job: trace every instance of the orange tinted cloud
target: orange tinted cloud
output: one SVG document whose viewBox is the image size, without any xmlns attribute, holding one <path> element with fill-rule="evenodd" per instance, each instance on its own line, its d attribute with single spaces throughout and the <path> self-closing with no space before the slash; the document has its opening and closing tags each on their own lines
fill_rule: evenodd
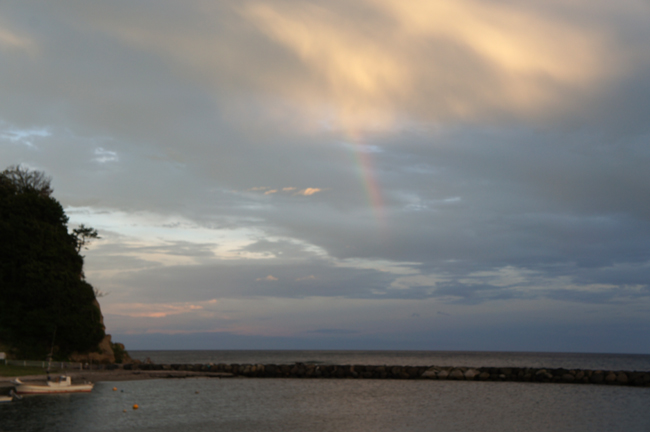
<svg viewBox="0 0 650 432">
<path fill-rule="evenodd" d="M 36 49 L 36 45 L 33 40 L 29 38 L 19 34 L 9 29 L 0 22 L 0 49 L 7 50 L 16 50 L 30 52 L 34 52 Z"/>
<path fill-rule="evenodd" d="M 316 188 L 306 188 L 298 191 L 296 187 L 286 187 L 275 189 L 268 187 L 255 187 L 248 189 L 248 191 L 261 192 L 265 195 L 269 195 L 281 193 L 291 193 L 295 195 L 309 196 L 317 193 L 322 191 L 324 189 Z"/>
<path fill-rule="evenodd" d="M 335 105 L 339 123 L 348 128 L 390 120 L 404 111 L 429 119 L 451 117 L 482 117 L 496 108 L 517 116 L 534 114 L 568 103 L 561 89 L 591 90 L 618 71 L 623 59 L 613 47 L 610 36 L 595 25 L 569 18 L 570 14 L 547 13 L 522 5 L 469 0 L 412 0 L 367 0 L 360 2 L 369 14 L 354 20 L 355 9 L 342 2 L 249 2 L 241 12 L 267 36 L 293 53 L 312 74 L 315 82 L 299 90 L 299 97 L 315 98 Z"/>
<path fill-rule="evenodd" d="M 271 275 L 269 275 L 263 278 L 257 278 L 256 281 L 278 281 L 279 279 Z"/>
<path fill-rule="evenodd" d="M 112 315 L 146 318 L 163 318 L 169 316 L 190 313 L 203 310 L 208 305 L 217 305 L 217 300 L 215 299 L 203 302 L 194 302 L 190 303 L 186 302 L 176 303 L 125 303 L 111 304 L 105 307 L 106 313 Z"/>
<path fill-rule="evenodd" d="M 623 36 L 620 27 L 649 11 L 640 0 L 621 0 L 616 5 L 582 0 L 571 2 L 499 2 L 483 0 L 317 0 L 306 2 L 283 0 L 206 2 L 202 0 L 187 0 L 183 5 L 183 15 L 176 20 L 158 12 L 105 13 L 111 6 L 85 6 L 83 10 L 94 14 L 93 26 L 116 36 L 130 46 L 161 55 L 179 73 L 212 87 L 218 96 L 256 93 L 264 100 L 273 100 L 264 111 L 271 118 L 288 106 L 284 125 L 321 127 L 325 118 L 329 126 L 350 131 L 368 128 L 388 128 L 402 119 L 430 122 L 457 120 L 488 123 L 500 118 L 547 119 L 580 109 L 614 80 L 634 71 L 644 57 L 639 44 L 633 44 Z"/>
<path fill-rule="evenodd" d="M 317 188 L 306 188 L 306 189 L 296 192 L 295 195 L 311 196 L 312 195 L 322 191 L 321 189 Z"/>
</svg>

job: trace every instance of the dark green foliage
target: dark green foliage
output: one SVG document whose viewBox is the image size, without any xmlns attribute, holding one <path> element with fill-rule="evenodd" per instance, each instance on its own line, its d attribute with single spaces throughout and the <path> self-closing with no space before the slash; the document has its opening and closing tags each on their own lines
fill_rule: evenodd
<svg viewBox="0 0 650 432">
<path fill-rule="evenodd" d="M 115 363 L 116 363 L 120 364 L 131 360 L 131 359 L 123 344 L 119 343 L 112 343 L 111 345 L 115 358 Z"/>
<path fill-rule="evenodd" d="M 105 335 L 92 286 L 82 279 L 83 259 L 77 251 L 77 239 L 67 231 L 67 218 L 60 203 L 40 189 L 15 184 L 4 172 L 0 174 L 0 341 L 13 348 L 21 358 L 44 359 L 49 353 L 55 332 L 55 357 L 64 358 L 74 351 L 88 351 L 94 349 Z"/>
</svg>

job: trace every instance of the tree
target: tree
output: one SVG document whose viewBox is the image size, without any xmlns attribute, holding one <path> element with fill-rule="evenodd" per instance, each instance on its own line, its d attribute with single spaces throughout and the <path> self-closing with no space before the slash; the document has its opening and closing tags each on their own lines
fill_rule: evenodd
<svg viewBox="0 0 650 432">
<path fill-rule="evenodd" d="M 44 197 L 48 197 L 52 195 L 51 182 L 51 178 L 45 175 L 45 173 L 41 171 L 32 171 L 19 165 L 12 165 L 6 169 L 1 173 L 2 177 L 14 185 L 16 189 L 16 193 L 24 193 L 28 191 L 33 191 Z"/>
<path fill-rule="evenodd" d="M 73 234 L 76 240 L 76 246 L 77 252 L 80 252 L 82 248 L 87 248 L 87 246 L 92 240 L 97 239 L 101 239 L 98 234 L 97 230 L 91 227 L 86 227 L 83 223 L 77 228 L 73 229 Z"/>
<path fill-rule="evenodd" d="M 83 258 L 79 253 L 77 239 L 67 228 L 68 219 L 60 203 L 52 197 L 48 179 L 43 173 L 37 174 L 14 166 L 0 173 L 0 340 L 22 358 L 44 359 L 50 350 L 53 335 L 56 328 L 55 357 L 65 358 L 74 351 L 85 352 L 96 349 L 105 335 L 93 287 L 83 279 Z"/>
</svg>

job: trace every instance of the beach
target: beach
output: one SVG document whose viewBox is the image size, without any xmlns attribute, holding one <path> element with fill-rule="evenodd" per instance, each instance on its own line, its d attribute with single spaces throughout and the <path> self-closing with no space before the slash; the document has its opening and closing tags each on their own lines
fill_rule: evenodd
<svg viewBox="0 0 650 432">
<path fill-rule="evenodd" d="M 104 382 L 134 381 L 167 378 L 229 378 L 234 376 L 228 373 L 208 372 L 182 371 L 151 371 L 133 370 L 115 369 L 113 370 L 73 370 L 63 371 L 59 374 L 66 374 L 72 378 L 73 383 L 80 382 L 93 382 L 91 383 Z M 0 377 L 0 389 L 7 387 L 13 387 L 12 381 L 17 378 L 24 382 L 29 382 L 46 381 L 46 375 L 28 375 L 17 377 Z M 54 378 L 58 374 L 51 374 Z"/>
</svg>

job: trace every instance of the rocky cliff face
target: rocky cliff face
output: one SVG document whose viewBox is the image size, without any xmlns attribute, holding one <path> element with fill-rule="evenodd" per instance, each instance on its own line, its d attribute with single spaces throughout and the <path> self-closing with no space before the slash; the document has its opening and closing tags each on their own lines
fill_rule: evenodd
<svg viewBox="0 0 650 432">
<path fill-rule="evenodd" d="M 70 357 L 71 361 L 86 363 L 115 363 L 115 355 L 112 348 L 111 334 L 107 334 L 98 346 L 98 351 L 83 353 L 73 353 Z M 99 304 L 97 300 L 94 300 L 94 304 L 100 312 L 100 323 L 105 331 L 105 327 L 103 321 L 103 315 Z"/>
</svg>

